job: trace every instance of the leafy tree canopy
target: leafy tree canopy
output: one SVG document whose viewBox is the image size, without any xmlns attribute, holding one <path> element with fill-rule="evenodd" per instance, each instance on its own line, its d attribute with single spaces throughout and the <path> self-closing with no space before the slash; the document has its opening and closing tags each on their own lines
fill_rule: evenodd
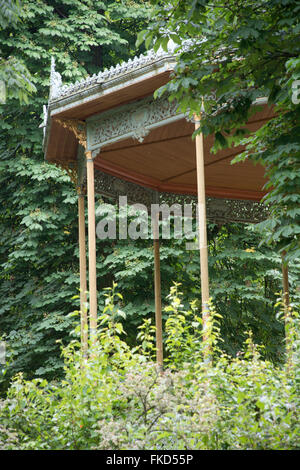
<svg viewBox="0 0 300 470">
<path fill-rule="evenodd" d="M 73 185 L 65 172 L 45 162 L 42 149 L 43 132 L 40 126 L 43 105 L 48 101 L 51 56 L 55 57 L 57 70 L 62 74 L 64 82 L 73 82 L 136 54 L 135 42 L 137 32 L 144 27 L 148 14 L 147 3 L 139 0 L 105 1 L 78 0 L 48 1 L 44 0 L 4 1 L 0 1 L 0 36 L 1 52 L 0 80 L 5 80 L 7 87 L 6 103 L 0 104 L 0 245 L 0 336 L 7 341 L 7 358 L 10 363 L 9 371 L 5 378 L 19 370 L 29 374 L 57 376 L 61 370 L 60 347 L 56 340 L 68 341 L 73 318 L 67 315 L 78 307 L 78 299 L 72 297 L 78 293 L 79 279 L 78 265 L 77 198 Z M 26 80 L 25 68 L 31 73 L 31 81 L 38 92 L 30 94 L 21 85 L 17 86 L 18 75 L 15 70 L 7 65 L 18 64 L 22 80 Z M 99 274 L 100 281 L 103 274 L 100 265 Z M 101 259 L 101 248 L 97 253 Z"/>
<path fill-rule="evenodd" d="M 23 61 L 11 55 L 4 57 L 0 46 L 0 103 L 5 103 L 6 99 L 12 97 L 19 98 L 20 102 L 28 102 L 28 95 L 36 90 L 31 80 L 31 77 L 29 72 Z M 0 32 L 10 26 L 13 26 L 17 27 L 19 23 L 21 12 L 20 4 L 18 0 L 0 0 Z"/>
</svg>

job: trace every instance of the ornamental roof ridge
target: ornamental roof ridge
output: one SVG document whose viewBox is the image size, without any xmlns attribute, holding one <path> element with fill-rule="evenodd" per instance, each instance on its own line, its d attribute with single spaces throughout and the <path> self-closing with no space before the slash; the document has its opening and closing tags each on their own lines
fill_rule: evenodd
<svg viewBox="0 0 300 470">
<path fill-rule="evenodd" d="M 125 62 L 120 63 L 96 74 L 89 76 L 82 80 L 69 85 L 63 85 L 61 81 L 58 80 L 59 73 L 55 72 L 56 79 L 60 86 L 52 87 L 50 97 L 50 101 L 54 101 L 63 98 L 79 91 L 85 88 L 96 85 L 115 78 L 149 64 L 163 58 L 170 56 L 174 57 L 174 51 L 177 46 L 175 45 L 173 41 L 169 41 L 167 52 L 160 47 L 156 53 L 153 49 L 132 58 Z M 54 68 L 52 65 L 52 76 Z"/>
</svg>

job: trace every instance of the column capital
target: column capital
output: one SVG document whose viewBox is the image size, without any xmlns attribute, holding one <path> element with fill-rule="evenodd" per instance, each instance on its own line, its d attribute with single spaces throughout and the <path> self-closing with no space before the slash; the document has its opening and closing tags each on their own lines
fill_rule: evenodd
<svg viewBox="0 0 300 470">
<path fill-rule="evenodd" d="M 99 153 L 99 150 L 90 150 L 85 152 L 86 160 L 87 161 L 94 161 L 96 157 Z"/>
</svg>

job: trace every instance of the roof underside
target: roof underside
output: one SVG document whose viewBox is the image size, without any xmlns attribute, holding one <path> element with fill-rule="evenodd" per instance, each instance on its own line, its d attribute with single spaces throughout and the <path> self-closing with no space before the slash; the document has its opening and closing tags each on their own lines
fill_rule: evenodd
<svg viewBox="0 0 300 470">
<path fill-rule="evenodd" d="M 156 190 L 181 194 L 197 194 L 195 143 L 192 138 L 194 124 L 184 119 L 176 121 L 152 130 L 141 143 L 131 138 L 105 146 L 95 158 L 95 167 L 103 172 Z M 124 82 L 122 86 L 107 88 L 104 92 L 100 85 L 94 87 L 85 98 L 73 96 L 50 104 L 50 118 L 47 125 L 45 156 L 48 161 L 57 163 L 76 162 L 78 143 L 73 133 L 54 120 L 55 118 L 78 119 L 82 121 L 91 116 L 150 95 L 158 88 L 169 80 L 170 70 L 165 67 L 159 72 L 156 67 L 155 73 L 138 77 Z M 266 182 L 264 178 L 264 168 L 249 161 L 231 165 L 231 159 L 243 150 L 241 146 L 220 151 L 216 154 L 209 153 L 213 143 L 213 137 L 209 136 L 204 140 L 206 196 L 223 198 L 260 200 L 264 193 L 262 188 Z M 255 131 L 275 115 L 268 105 L 258 108 L 246 127 L 251 131 Z"/>
<path fill-rule="evenodd" d="M 152 130 L 142 143 L 129 139 L 110 145 L 101 150 L 94 161 L 97 169 L 126 180 L 164 192 L 170 192 L 182 194 L 197 194 L 196 162 L 195 143 L 192 138 L 194 130 L 194 124 L 183 119 L 180 121 Z M 205 164 L 205 179 L 207 196 L 229 198 L 260 200 L 264 193 L 262 188 L 266 182 L 264 175 L 264 168 L 249 161 L 231 165 L 231 160 L 243 150 L 242 146 L 226 149 L 214 154 L 210 153 L 214 138 L 210 136 L 204 140 Z M 253 120 L 248 123 L 247 128 L 252 131 L 256 130 L 267 121 L 272 112 L 267 107 L 262 111 L 253 116 Z"/>
</svg>

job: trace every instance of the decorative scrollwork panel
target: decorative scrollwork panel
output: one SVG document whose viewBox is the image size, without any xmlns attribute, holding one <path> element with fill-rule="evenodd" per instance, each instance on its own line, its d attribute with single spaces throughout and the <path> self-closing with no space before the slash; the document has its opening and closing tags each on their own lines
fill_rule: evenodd
<svg viewBox="0 0 300 470">
<path fill-rule="evenodd" d="M 88 150 L 100 149 L 104 146 L 130 137 L 142 142 L 147 134 L 154 128 L 182 118 L 183 114 L 177 111 L 177 102 L 170 103 L 167 98 L 155 99 L 151 96 L 141 100 L 107 111 L 87 119 L 87 146 Z"/>
</svg>

